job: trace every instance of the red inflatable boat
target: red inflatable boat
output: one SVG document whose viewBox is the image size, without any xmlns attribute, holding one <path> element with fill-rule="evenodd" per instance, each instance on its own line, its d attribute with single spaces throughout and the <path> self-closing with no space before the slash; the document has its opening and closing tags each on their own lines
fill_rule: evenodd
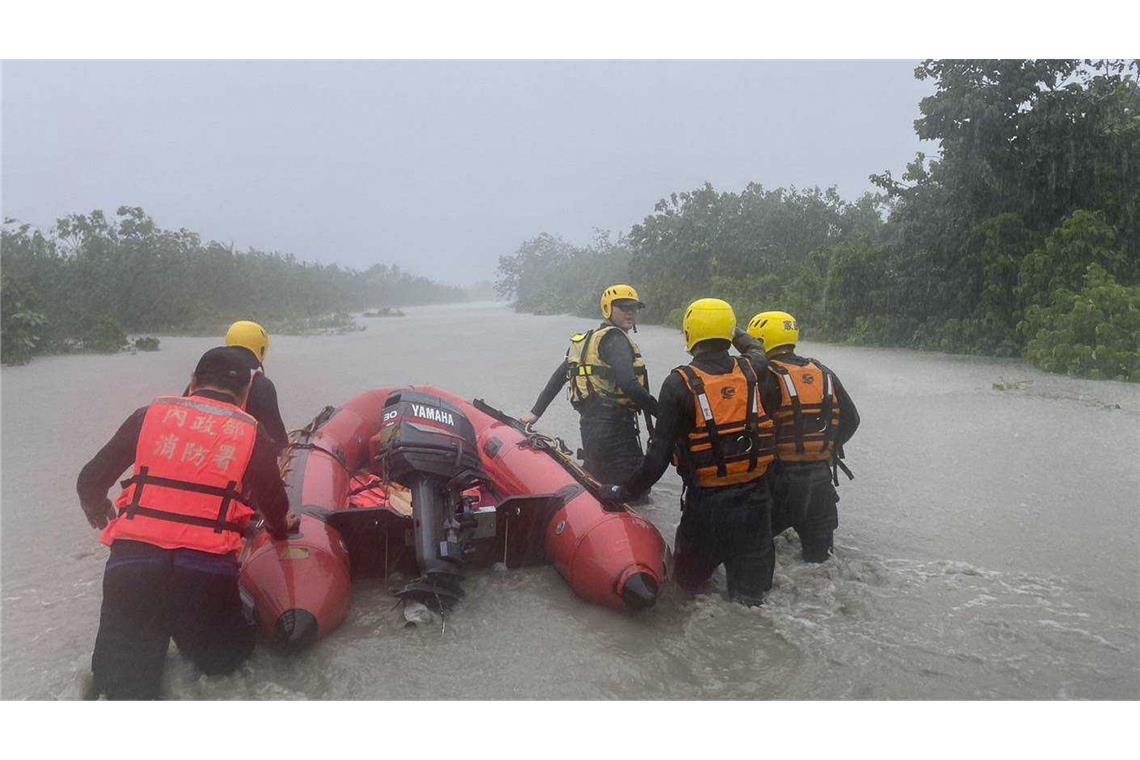
<svg viewBox="0 0 1140 760">
<path fill-rule="evenodd" d="M 503 563 L 510 568 L 551 562 L 580 597 L 621 611 L 651 607 L 666 579 L 664 541 L 654 526 L 624 506 L 606 508 L 595 496 L 597 485 L 571 458 L 559 441 L 527 431 L 518 422 L 478 400 L 470 403 L 433 387 L 417 386 L 368 391 L 337 408 L 327 407 L 308 427 L 295 433 L 282 467 L 292 510 L 301 516 L 300 531 L 285 541 L 274 541 L 262 529 L 251 537 L 242 556 L 241 591 L 265 635 L 291 652 L 304 648 L 342 624 L 351 602 L 352 578 L 398 574 L 409 580 L 395 593 L 438 610 L 448 609 L 462 596 L 463 569 Z"/>
</svg>

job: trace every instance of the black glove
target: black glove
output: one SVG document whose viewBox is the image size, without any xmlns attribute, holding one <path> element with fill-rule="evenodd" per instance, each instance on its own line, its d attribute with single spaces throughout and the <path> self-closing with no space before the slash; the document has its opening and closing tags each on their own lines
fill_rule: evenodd
<svg viewBox="0 0 1140 760">
<path fill-rule="evenodd" d="M 628 495 L 624 486 L 609 484 L 603 484 L 600 489 L 599 498 L 605 511 L 614 512 L 619 512 L 624 511 L 624 502 L 628 501 Z"/>
<path fill-rule="evenodd" d="M 103 502 L 95 505 L 89 509 L 86 505 L 82 508 L 91 527 L 101 530 L 107 526 L 110 521 L 116 518 L 117 512 L 109 498 L 104 498 Z"/>
<path fill-rule="evenodd" d="M 763 342 L 753 337 L 748 333 L 740 328 L 734 328 L 732 343 L 735 348 L 741 353 L 746 353 L 751 350 L 758 350 L 762 353 L 764 349 Z"/>
</svg>

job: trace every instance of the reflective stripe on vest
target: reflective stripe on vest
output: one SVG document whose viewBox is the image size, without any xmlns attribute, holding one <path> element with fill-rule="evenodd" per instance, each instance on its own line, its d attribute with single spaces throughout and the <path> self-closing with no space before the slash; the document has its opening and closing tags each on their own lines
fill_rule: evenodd
<svg viewBox="0 0 1140 760">
<path fill-rule="evenodd" d="M 839 403 L 835 393 L 833 375 L 812 359 L 803 366 L 770 358 L 769 365 L 781 381 L 781 406 L 773 415 L 777 429 L 777 456 L 783 462 L 830 462 L 835 449 L 835 440 L 839 422 Z"/>
<path fill-rule="evenodd" d="M 139 436 L 132 476 L 122 483 L 124 489 L 116 503 L 120 514 L 105 530 L 101 539 L 108 545 L 117 539 L 137 540 L 168 549 L 187 548 L 223 555 L 242 548 L 241 532 L 255 512 L 245 504 L 242 483 L 256 441 L 257 421 L 235 405 L 194 395 L 190 397 L 159 397 L 148 407 Z"/>
<path fill-rule="evenodd" d="M 679 443 L 675 462 L 684 477 L 691 478 L 701 487 L 720 487 L 754 481 L 764 476 L 775 457 L 775 427 L 763 408 L 754 369 L 745 359 L 736 358 L 732 373 L 718 375 L 705 373 L 692 365 L 686 365 L 675 369 L 694 399 L 694 428 L 685 441 Z"/>
<path fill-rule="evenodd" d="M 592 398 L 599 398 L 607 402 L 627 407 L 635 411 L 640 409 L 613 381 L 612 367 L 601 358 L 599 348 L 603 339 L 610 331 L 617 330 L 630 344 L 634 357 L 633 364 L 635 377 L 638 383 L 648 391 L 649 384 L 646 366 L 638 346 L 626 333 L 615 326 L 609 325 L 573 337 L 566 355 L 569 386 L 569 399 L 574 406 L 578 407 Z"/>
</svg>

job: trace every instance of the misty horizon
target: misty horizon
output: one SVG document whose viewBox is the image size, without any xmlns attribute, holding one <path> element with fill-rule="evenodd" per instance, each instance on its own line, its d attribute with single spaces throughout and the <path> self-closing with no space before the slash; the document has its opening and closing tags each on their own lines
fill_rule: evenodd
<svg viewBox="0 0 1140 760">
<path fill-rule="evenodd" d="M 140 62 L 4 62 L 2 73 L 3 215 L 48 230 L 58 217 L 100 209 L 111 216 L 119 206 L 140 206 L 164 229 L 184 228 L 227 245 L 293 254 L 301 260 L 365 269 L 374 264 L 390 265 L 449 284 L 471 285 L 494 278 L 498 257 L 512 254 L 522 242 L 543 232 L 585 245 L 599 228 L 618 237 L 643 219 L 660 199 L 710 183 L 721 191 L 739 191 L 752 181 L 767 187 L 832 187 L 849 202 L 871 189 L 870 173 L 901 170 L 923 146 L 912 128 L 920 99 L 933 89 L 913 78 L 914 61 L 614 61 Z"/>
</svg>

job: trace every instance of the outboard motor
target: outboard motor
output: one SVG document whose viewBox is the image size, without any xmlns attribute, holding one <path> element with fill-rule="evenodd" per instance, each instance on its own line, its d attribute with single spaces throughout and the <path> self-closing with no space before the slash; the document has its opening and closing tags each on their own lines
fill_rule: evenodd
<svg viewBox="0 0 1140 760">
<path fill-rule="evenodd" d="M 463 595 L 459 585 L 464 575 L 461 568 L 475 521 L 465 514 L 462 491 L 487 481 L 478 452 L 476 434 L 470 422 L 457 408 L 437 397 L 411 390 L 393 393 L 384 404 L 382 427 L 376 437 L 373 464 L 380 477 L 411 489 L 416 559 L 422 575 L 398 593 L 401 598 L 419 601 L 437 611 L 445 610 Z"/>
</svg>

